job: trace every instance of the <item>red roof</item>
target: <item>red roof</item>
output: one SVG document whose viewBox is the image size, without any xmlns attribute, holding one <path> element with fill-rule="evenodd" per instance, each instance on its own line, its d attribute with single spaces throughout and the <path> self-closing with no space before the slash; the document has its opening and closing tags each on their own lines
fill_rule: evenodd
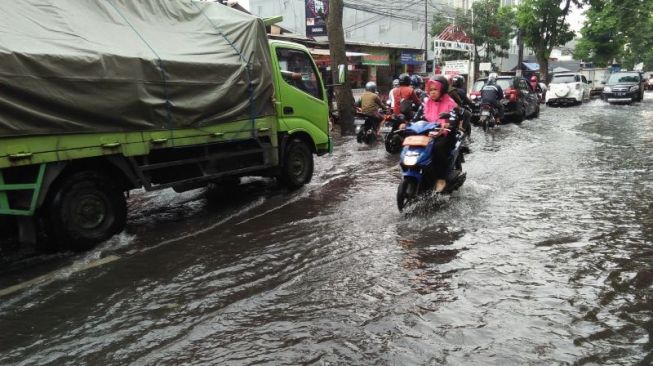
<svg viewBox="0 0 653 366">
<path fill-rule="evenodd" d="M 472 43 L 472 39 L 463 31 L 461 26 L 452 24 L 446 27 L 436 38 L 440 40 L 451 41 L 456 41 L 464 43 Z"/>
</svg>

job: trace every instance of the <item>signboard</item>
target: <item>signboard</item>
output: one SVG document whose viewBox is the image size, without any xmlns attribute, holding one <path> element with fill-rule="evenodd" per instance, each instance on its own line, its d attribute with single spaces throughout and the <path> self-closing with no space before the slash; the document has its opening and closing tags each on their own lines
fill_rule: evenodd
<svg viewBox="0 0 653 366">
<path fill-rule="evenodd" d="M 305 6 L 306 26 L 306 37 L 327 36 L 327 32 L 326 17 L 328 13 L 328 0 L 306 0 Z"/>
<path fill-rule="evenodd" d="M 417 52 L 401 51 L 400 58 L 400 63 L 406 65 L 418 65 L 424 63 L 424 53 L 422 52 Z"/>
<path fill-rule="evenodd" d="M 444 74 L 446 75 L 469 74 L 469 65 L 470 64 L 469 60 L 455 60 L 451 61 L 446 61 L 444 68 Z"/>
<path fill-rule="evenodd" d="M 389 59 L 389 55 L 387 52 L 379 51 L 366 51 L 367 55 L 362 56 L 362 65 L 388 66 L 390 65 Z"/>
<path fill-rule="evenodd" d="M 492 66 L 490 62 L 483 62 L 479 63 L 479 71 L 492 71 Z"/>
</svg>

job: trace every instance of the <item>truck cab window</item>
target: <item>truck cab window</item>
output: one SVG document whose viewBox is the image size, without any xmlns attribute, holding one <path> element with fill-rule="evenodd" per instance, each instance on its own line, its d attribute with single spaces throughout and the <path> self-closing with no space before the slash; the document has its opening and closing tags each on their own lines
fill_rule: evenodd
<svg viewBox="0 0 653 366">
<path fill-rule="evenodd" d="M 309 55 L 302 51 L 282 48 L 277 48 L 276 52 L 283 80 L 287 83 L 318 99 L 323 99 L 322 90 L 320 86 L 320 80 L 317 72 L 314 68 Z"/>
</svg>

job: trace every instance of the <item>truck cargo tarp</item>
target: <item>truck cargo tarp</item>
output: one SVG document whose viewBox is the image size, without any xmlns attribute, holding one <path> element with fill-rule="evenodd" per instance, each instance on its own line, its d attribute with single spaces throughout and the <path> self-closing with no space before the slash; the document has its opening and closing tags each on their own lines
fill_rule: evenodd
<svg viewBox="0 0 653 366">
<path fill-rule="evenodd" d="M 11 136 L 70 133 L 138 131 L 199 127 L 274 113 L 270 54 L 263 20 L 216 3 L 183 1 L 127 0 L 21 0 L 17 1 L 0 1 L 0 136 Z"/>
</svg>

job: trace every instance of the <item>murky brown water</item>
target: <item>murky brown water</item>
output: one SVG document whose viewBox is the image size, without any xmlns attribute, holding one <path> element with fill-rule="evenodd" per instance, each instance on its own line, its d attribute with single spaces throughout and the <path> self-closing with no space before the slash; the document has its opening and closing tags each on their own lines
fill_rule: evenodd
<svg viewBox="0 0 653 366">
<path fill-rule="evenodd" d="M 653 361 L 653 97 L 650 93 L 642 104 L 631 106 L 609 106 L 597 101 L 576 108 L 544 109 L 539 119 L 501 127 L 492 138 L 475 129 L 473 151 L 464 167 L 469 177 L 461 190 L 444 202 L 427 202 L 406 216 L 397 212 L 394 197 L 400 178 L 396 157 L 389 157 L 381 147 L 365 148 L 350 140 L 340 141 L 333 156 L 318 159 L 314 182 L 298 192 L 287 194 L 265 181 L 253 181 L 238 195 L 207 201 L 202 192 L 137 194 L 131 198 L 132 214 L 129 230 L 90 253 L 72 258 L 47 282 L 0 299 L 0 364 L 98 365 L 102 364 L 211 365 L 235 364 L 530 365 L 650 365 Z M 120 258 L 98 267 L 77 271 L 93 260 L 112 254 Z"/>
</svg>

